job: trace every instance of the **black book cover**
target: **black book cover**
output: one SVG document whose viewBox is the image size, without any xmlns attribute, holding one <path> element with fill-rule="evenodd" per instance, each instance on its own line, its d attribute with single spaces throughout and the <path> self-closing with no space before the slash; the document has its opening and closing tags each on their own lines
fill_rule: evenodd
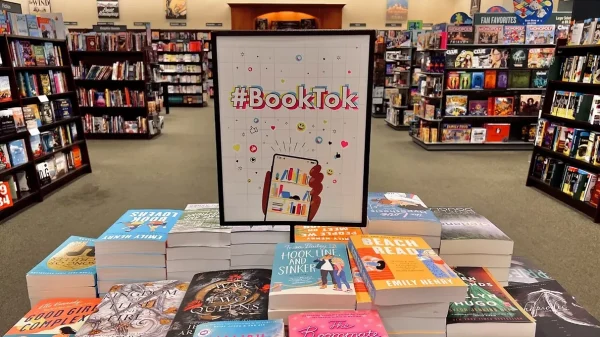
<svg viewBox="0 0 600 337">
<path fill-rule="evenodd" d="M 521 257 L 513 257 L 511 264 L 509 276 L 509 285 L 504 289 L 537 321 L 536 337 L 595 337 L 600 336 L 600 322 L 592 316 L 555 280 L 549 275 L 535 266 L 529 261 Z"/>
<path fill-rule="evenodd" d="M 268 302 L 271 277 L 271 269 L 248 269 L 246 270 L 233 270 L 199 273 L 194 276 L 166 337 L 192 336 L 197 325 L 203 323 L 218 321 L 268 320 Z"/>
<path fill-rule="evenodd" d="M 513 48 L 510 52 L 510 57 L 509 66 L 512 68 L 525 68 L 527 67 L 528 59 L 528 52 L 526 49 L 518 48 Z"/>
</svg>

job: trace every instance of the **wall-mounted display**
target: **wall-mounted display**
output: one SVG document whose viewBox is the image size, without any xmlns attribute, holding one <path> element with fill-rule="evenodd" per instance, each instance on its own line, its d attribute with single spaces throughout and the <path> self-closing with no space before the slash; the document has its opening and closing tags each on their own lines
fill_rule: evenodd
<svg viewBox="0 0 600 337">
<path fill-rule="evenodd" d="M 166 19 L 187 19 L 187 0 L 165 0 L 166 6 Z"/>
<path fill-rule="evenodd" d="M 110 0 L 108 1 L 97 1 L 97 4 L 98 18 L 119 18 L 119 4 L 118 0 Z"/>
<path fill-rule="evenodd" d="M 386 22 L 403 22 L 407 21 L 408 17 L 408 0 L 387 0 L 386 17 Z"/>
<path fill-rule="evenodd" d="M 50 13 L 51 11 L 51 0 L 29 0 L 29 12 L 33 14 L 36 13 Z"/>
</svg>

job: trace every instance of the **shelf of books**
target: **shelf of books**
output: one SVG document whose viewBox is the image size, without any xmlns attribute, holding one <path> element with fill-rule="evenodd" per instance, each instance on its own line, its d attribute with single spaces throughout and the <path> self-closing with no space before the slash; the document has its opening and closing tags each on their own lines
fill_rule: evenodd
<svg viewBox="0 0 600 337">
<path fill-rule="evenodd" d="M 61 17 L 49 18 L 42 16 L 14 14 L 9 15 L 7 31 L 19 35 L 0 35 L 0 181 L 0 221 L 37 202 L 42 201 L 49 194 L 86 173 L 91 173 L 91 168 L 87 145 L 83 136 L 83 127 L 80 110 L 77 101 L 66 41 L 64 37 L 64 25 Z"/>
<path fill-rule="evenodd" d="M 494 32 L 488 32 L 490 26 L 448 26 L 444 36 L 447 40 L 447 45 L 443 40 L 440 46 L 432 46 L 436 51 L 445 50 L 444 54 L 438 52 L 426 62 L 427 70 L 422 73 L 421 88 L 422 104 L 415 107 L 415 115 L 419 122 L 412 136 L 415 143 L 428 150 L 531 150 L 535 136 L 536 123 L 543 101 L 548 79 L 548 71 L 553 59 L 555 48 L 555 25 L 538 25 L 534 26 L 496 26 Z"/>
<path fill-rule="evenodd" d="M 386 31 L 378 31 L 374 49 L 373 86 L 373 93 L 371 115 L 375 118 L 385 118 L 386 114 L 384 102 L 385 80 L 385 74 L 386 64 L 385 60 L 386 44 Z"/>
<path fill-rule="evenodd" d="M 547 92 L 547 99 L 544 103 L 538 124 L 534 148 L 526 184 L 539 190 L 578 210 L 592 218 L 596 223 L 600 223 L 600 212 L 598 207 L 600 199 L 600 185 L 597 181 L 600 174 L 600 98 L 600 47 L 598 34 L 591 34 L 596 28 L 590 28 L 590 24 L 595 25 L 595 21 L 583 23 L 576 23 L 571 27 L 569 44 L 557 48 L 555 61 L 550 71 Z"/>
<path fill-rule="evenodd" d="M 152 30 L 152 48 L 157 51 L 160 68 L 160 80 L 168 85 L 166 95 L 170 107 L 207 107 L 209 94 L 212 87 L 209 83 L 209 77 L 212 84 L 212 74 L 210 68 L 212 61 L 210 55 L 210 33 L 204 31 Z"/>
<path fill-rule="evenodd" d="M 161 133 L 159 118 L 162 102 L 159 90 L 156 86 L 158 70 L 155 66 L 157 56 L 148 45 L 145 29 L 114 33 L 95 32 L 87 30 L 76 30 L 69 33 L 68 42 L 75 79 L 77 98 L 82 112 L 85 137 L 89 139 L 152 139 Z"/>
</svg>

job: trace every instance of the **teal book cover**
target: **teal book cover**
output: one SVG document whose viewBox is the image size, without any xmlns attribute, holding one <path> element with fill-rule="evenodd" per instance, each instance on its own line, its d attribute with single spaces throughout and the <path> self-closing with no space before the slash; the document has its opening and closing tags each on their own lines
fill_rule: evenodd
<svg viewBox="0 0 600 337">
<path fill-rule="evenodd" d="M 276 297 L 288 295 L 337 295 L 342 296 L 348 294 L 355 297 L 352 275 L 347 252 L 346 244 L 322 243 L 281 243 L 276 246 L 275 256 L 272 271 L 270 295 L 270 300 Z"/>
<path fill-rule="evenodd" d="M 417 195 L 408 193 L 392 192 L 368 192 L 367 214 L 369 221 L 375 221 L 379 220 L 388 221 L 423 221 L 440 222 L 433 213 L 423 202 Z"/>
<path fill-rule="evenodd" d="M 95 239 L 76 236 L 71 236 L 42 261 L 31 270 L 27 275 L 70 275 L 85 274 L 96 275 L 95 246 Z"/>
<path fill-rule="evenodd" d="M 222 321 L 205 323 L 197 326 L 193 337 L 216 337 L 239 336 L 248 336 L 283 337 L 285 336 L 284 329 L 284 324 L 282 320 L 254 320 L 250 321 Z"/>
<path fill-rule="evenodd" d="M 168 234 L 182 214 L 182 210 L 160 209 L 139 209 L 137 210 L 129 210 L 123 215 L 97 239 L 98 242 L 109 241 L 125 241 L 129 240 L 136 241 L 149 241 L 166 242 Z"/>
<path fill-rule="evenodd" d="M 28 27 L 29 36 L 34 37 L 42 37 L 38 26 L 37 16 L 35 15 L 26 15 L 27 29 Z"/>
</svg>

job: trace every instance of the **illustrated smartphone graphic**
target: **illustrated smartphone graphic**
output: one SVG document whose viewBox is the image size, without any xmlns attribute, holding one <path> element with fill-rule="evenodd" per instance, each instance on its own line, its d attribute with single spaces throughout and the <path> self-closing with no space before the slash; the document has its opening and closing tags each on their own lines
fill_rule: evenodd
<svg viewBox="0 0 600 337">
<path fill-rule="evenodd" d="M 265 221 L 308 221 L 308 217 L 310 208 L 310 196 L 311 188 L 308 184 L 310 177 L 310 170 L 319 162 L 316 160 L 285 155 L 274 154 L 271 170 L 271 178 L 267 211 L 265 215 Z"/>
</svg>

